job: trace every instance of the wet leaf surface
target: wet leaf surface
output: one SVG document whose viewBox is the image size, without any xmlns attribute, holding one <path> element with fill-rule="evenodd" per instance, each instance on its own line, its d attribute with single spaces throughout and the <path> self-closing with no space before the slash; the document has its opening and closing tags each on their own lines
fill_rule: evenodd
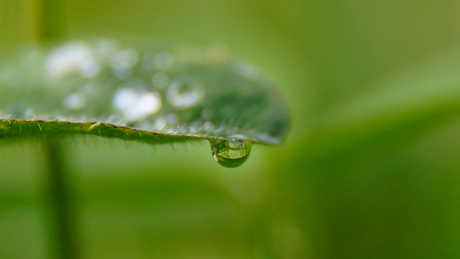
<svg viewBox="0 0 460 259">
<path fill-rule="evenodd" d="M 3 59 L 0 66 L 0 139 L 10 139 L 71 134 L 90 134 L 105 137 L 132 140 L 153 144 L 179 142 L 206 139 L 214 141 L 242 140 L 262 144 L 280 144 L 285 138 L 289 125 L 289 113 L 283 99 L 270 82 L 251 65 L 229 61 L 224 52 L 193 50 L 189 48 L 167 46 L 160 44 L 147 44 L 143 47 L 124 46 L 113 40 L 99 39 L 87 42 L 74 41 L 61 44 L 52 48 L 29 47 L 20 49 L 17 53 Z"/>
</svg>

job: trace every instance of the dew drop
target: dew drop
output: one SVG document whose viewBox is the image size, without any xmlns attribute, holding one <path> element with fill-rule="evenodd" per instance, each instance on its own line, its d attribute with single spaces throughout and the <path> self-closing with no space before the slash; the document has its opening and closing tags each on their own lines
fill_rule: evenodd
<svg viewBox="0 0 460 259">
<path fill-rule="evenodd" d="M 243 164 L 247 159 L 250 153 L 252 143 L 249 141 L 241 139 L 232 139 L 230 140 L 210 140 L 211 145 L 211 149 L 213 157 L 219 164 L 225 167 L 232 168 L 237 167 Z"/>
<path fill-rule="evenodd" d="M 95 59 L 94 54 L 91 48 L 85 44 L 78 42 L 72 42 L 60 47 L 54 49 L 45 60 L 45 72 L 47 76 L 53 79 L 63 78 L 64 77 L 71 73 L 81 71 L 88 74 L 95 69 L 93 65 L 97 63 Z M 87 71 L 91 69 L 91 71 Z"/>
<path fill-rule="evenodd" d="M 86 102 L 85 97 L 81 94 L 76 93 L 72 94 L 64 99 L 64 105 L 68 108 L 72 110 L 77 110 L 82 108 L 85 106 Z"/>
<path fill-rule="evenodd" d="M 119 112 L 123 114 L 124 119 L 128 121 L 135 121 L 143 119 L 150 115 L 154 114 L 160 111 L 162 105 L 161 100 L 160 94 L 156 92 L 135 91 L 127 88 L 124 88 L 119 90 L 114 94 L 113 99 L 113 105 Z"/>
<path fill-rule="evenodd" d="M 153 64 L 156 69 L 165 70 L 167 69 L 171 66 L 172 62 L 172 58 L 169 54 L 165 52 L 161 52 L 161 53 L 156 54 L 153 60 Z"/>
<path fill-rule="evenodd" d="M 197 105 L 201 102 L 205 95 L 205 91 L 198 82 L 189 78 L 182 78 L 177 80 L 172 81 L 168 87 L 166 96 L 169 102 L 177 109 L 182 110 L 187 109 L 193 107 Z"/>
<path fill-rule="evenodd" d="M 165 73 L 159 72 L 153 76 L 153 83 L 156 87 L 161 89 L 165 88 L 168 84 L 169 83 L 169 79 L 167 75 Z"/>
<path fill-rule="evenodd" d="M 212 118 L 213 114 L 211 109 L 204 109 L 202 113 L 202 118 L 208 121 Z"/>
</svg>

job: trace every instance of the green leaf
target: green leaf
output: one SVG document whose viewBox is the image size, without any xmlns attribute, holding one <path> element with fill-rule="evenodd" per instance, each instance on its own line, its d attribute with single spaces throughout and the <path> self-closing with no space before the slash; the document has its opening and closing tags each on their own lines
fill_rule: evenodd
<svg viewBox="0 0 460 259">
<path fill-rule="evenodd" d="M 153 44 L 138 47 L 124 46 L 113 40 L 98 39 L 87 42 L 79 41 L 68 42 L 52 48 L 29 47 L 21 49 L 14 55 L 5 59 L 0 67 L 0 139 L 15 139 L 78 134 L 90 134 L 105 137 L 138 141 L 153 144 L 190 141 L 203 139 L 224 141 L 237 139 L 262 144 L 280 144 L 285 138 L 289 125 L 289 114 L 285 103 L 269 81 L 249 64 L 226 60 L 225 51 L 198 51 L 182 47 Z"/>
<path fill-rule="evenodd" d="M 460 115 L 460 76 L 458 72 L 460 68 L 460 52 L 456 52 L 438 56 L 421 64 L 406 70 L 376 85 L 373 90 L 343 104 L 321 115 L 318 126 L 309 137 L 312 153 L 316 154 L 333 152 L 354 146 L 371 145 L 380 145 L 384 143 L 392 143 L 396 146 L 418 137 L 422 133 L 437 127 L 446 121 L 456 118 Z M 379 139 L 381 143 L 377 144 L 371 139 Z"/>
</svg>

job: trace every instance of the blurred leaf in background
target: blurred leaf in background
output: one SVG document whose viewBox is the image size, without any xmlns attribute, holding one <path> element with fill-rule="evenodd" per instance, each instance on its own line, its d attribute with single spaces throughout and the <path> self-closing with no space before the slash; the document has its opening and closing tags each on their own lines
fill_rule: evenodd
<svg viewBox="0 0 460 259">
<path fill-rule="evenodd" d="M 208 145 L 177 145 L 174 151 L 167 147 L 153 148 L 135 144 L 131 146 L 97 139 L 79 139 L 66 147 L 71 169 L 78 208 L 79 237 L 83 258 L 441 258 L 457 258 L 460 254 L 460 230 L 459 151 L 460 39 L 460 4 L 454 1 L 272 1 L 212 1 L 208 0 L 188 1 L 88 1 L 67 0 L 61 9 L 68 17 L 66 28 L 69 38 L 112 37 L 118 38 L 149 37 L 203 47 L 225 45 L 233 56 L 256 64 L 278 84 L 291 105 L 293 128 L 286 145 L 276 148 L 255 146 L 246 164 L 231 171 L 219 166 L 210 158 Z M 25 144 L 1 146 L 0 203 L 0 253 L 6 258 L 47 258 L 50 253 L 49 235 L 44 209 L 47 205 L 44 193 L 43 166 L 40 148 Z M 12 1 L 0 0 L 0 50 L 4 53 L 35 40 L 34 0 Z"/>
</svg>

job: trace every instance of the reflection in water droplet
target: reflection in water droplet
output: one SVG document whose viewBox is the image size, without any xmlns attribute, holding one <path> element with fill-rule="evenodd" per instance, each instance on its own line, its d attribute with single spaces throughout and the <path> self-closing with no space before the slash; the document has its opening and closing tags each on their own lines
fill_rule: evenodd
<svg viewBox="0 0 460 259">
<path fill-rule="evenodd" d="M 252 142 L 241 139 L 233 139 L 231 140 L 210 140 L 212 154 L 215 160 L 221 165 L 225 167 L 232 168 L 237 167 L 244 163 L 247 159 L 250 153 Z"/>
</svg>

